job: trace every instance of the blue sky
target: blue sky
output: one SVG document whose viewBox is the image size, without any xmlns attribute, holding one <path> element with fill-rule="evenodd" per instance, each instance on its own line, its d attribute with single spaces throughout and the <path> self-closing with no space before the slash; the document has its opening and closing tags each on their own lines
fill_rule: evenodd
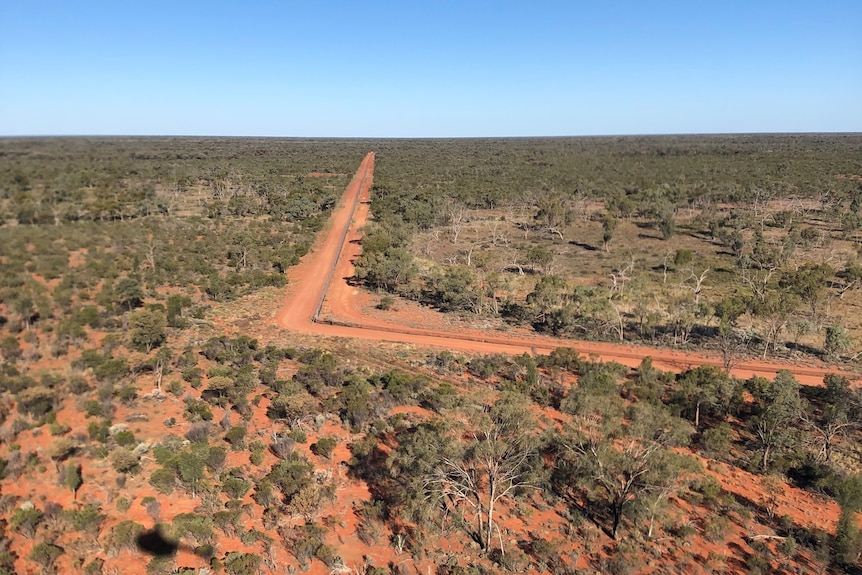
<svg viewBox="0 0 862 575">
<path fill-rule="evenodd" d="M 67 135 L 90 134 L 382 137 L 531 136 L 617 134 L 833 131 L 862 131 L 862 4 L 859 0 L 595 1 L 382 0 L 362 2 L 328 0 L 306 1 L 92 1 L 0 0 L 0 135 Z"/>
</svg>

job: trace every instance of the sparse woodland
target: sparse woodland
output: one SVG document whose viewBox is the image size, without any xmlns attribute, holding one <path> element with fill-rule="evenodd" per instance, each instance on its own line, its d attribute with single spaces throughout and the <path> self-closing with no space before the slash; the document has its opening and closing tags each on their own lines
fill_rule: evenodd
<svg viewBox="0 0 862 575">
<path fill-rule="evenodd" d="M 733 378 L 729 368 L 746 356 L 832 362 L 844 372 L 855 369 L 862 339 L 862 180 L 862 138 L 858 134 L 513 140 L 347 141 L 215 139 L 0 139 L 0 573 L 125 573 L 128 565 L 150 574 L 364 573 L 854 573 L 860 570 L 862 491 L 862 394 L 838 369 L 818 387 L 803 386 L 786 370 L 771 380 Z M 424 303 L 441 311 L 555 335 L 720 350 L 727 369 L 703 366 L 672 373 L 656 369 L 648 357 L 634 370 L 561 348 L 546 356 L 464 356 L 447 352 L 392 352 L 341 343 L 265 338 L 251 320 L 227 324 L 217 312 L 256 294 L 278 299 L 285 271 L 305 253 L 367 150 L 378 152 L 371 212 L 356 273 L 367 290 Z"/>
<path fill-rule="evenodd" d="M 490 318 L 556 335 L 687 347 L 699 346 L 722 350 L 731 362 L 740 354 L 791 357 L 857 358 L 861 336 L 862 268 L 858 259 L 862 226 L 862 139 L 857 135 L 789 136 L 738 136 L 420 141 L 382 144 L 373 193 L 374 224 L 369 228 L 357 274 L 371 287 L 423 302 L 444 311 Z"/>
</svg>

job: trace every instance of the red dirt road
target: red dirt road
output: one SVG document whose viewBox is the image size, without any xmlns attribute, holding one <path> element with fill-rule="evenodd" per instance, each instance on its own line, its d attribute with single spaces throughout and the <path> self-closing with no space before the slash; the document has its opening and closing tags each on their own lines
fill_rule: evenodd
<svg viewBox="0 0 862 575">
<path fill-rule="evenodd" d="M 314 248 L 301 263 L 289 270 L 289 296 L 275 318 L 279 326 L 293 331 L 328 336 L 412 344 L 417 346 L 477 353 L 495 353 L 520 354 L 525 352 L 548 353 L 558 347 L 571 347 L 586 355 L 594 355 L 606 361 L 615 361 L 631 367 L 637 366 L 644 357 L 651 356 L 656 366 L 679 372 L 700 365 L 723 365 L 719 357 L 643 346 L 544 337 L 527 334 L 510 335 L 502 332 L 460 328 L 456 332 L 417 328 L 386 322 L 363 314 L 358 299 L 358 289 L 348 284 L 347 279 L 353 276 L 353 262 L 360 253 L 360 231 L 368 220 L 370 192 L 373 177 L 374 153 L 369 153 L 363 160 L 355 176 L 346 189 L 328 227 L 322 231 Z M 825 374 L 839 370 L 812 365 L 802 366 L 749 360 L 737 364 L 733 371 L 736 376 L 746 378 L 757 375 L 771 378 L 780 369 L 789 369 L 802 384 L 820 385 Z M 316 321 L 324 298 L 327 304 L 327 312 L 322 321 Z"/>
</svg>

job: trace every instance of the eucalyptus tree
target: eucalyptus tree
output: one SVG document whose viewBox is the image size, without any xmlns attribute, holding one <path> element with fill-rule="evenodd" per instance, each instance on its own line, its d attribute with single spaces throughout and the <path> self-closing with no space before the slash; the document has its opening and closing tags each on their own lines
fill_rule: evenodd
<svg viewBox="0 0 862 575">
<path fill-rule="evenodd" d="M 467 438 L 466 443 L 454 442 L 451 452 L 444 454 L 425 481 L 426 492 L 438 500 L 444 512 L 462 517 L 465 525 L 471 525 L 470 534 L 483 550 L 490 551 L 496 536 L 500 539 L 501 552 L 503 552 L 502 535 L 496 521 L 496 513 L 500 504 L 535 486 L 542 464 L 539 455 L 540 442 L 536 430 L 536 422 L 529 412 L 527 398 L 515 393 L 509 393 L 504 395 L 487 410 L 469 414 L 464 426 L 454 429 Z"/>
<path fill-rule="evenodd" d="M 671 448 L 687 444 L 693 430 L 688 423 L 672 415 L 662 405 L 643 402 L 634 405 L 625 418 L 602 407 L 603 402 L 594 397 L 589 410 L 593 420 L 600 420 L 599 425 L 586 429 L 570 429 L 564 441 L 564 457 L 561 461 L 562 471 L 558 476 L 563 492 L 580 491 L 588 501 L 586 511 L 597 523 L 606 522 L 602 527 L 612 539 L 616 539 L 622 522 L 636 505 L 647 508 L 649 520 L 648 537 L 653 535 L 655 517 L 669 496 L 683 487 L 688 472 L 696 467 L 690 459 L 674 452 Z M 581 407 L 588 408 L 586 402 Z"/>
<path fill-rule="evenodd" d="M 768 471 L 776 456 L 796 446 L 799 439 L 797 424 L 801 421 L 804 405 L 800 393 L 801 386 L 789 370 L 780 370 L 772 382 L 760 377 L 755 377 L 747 382 L 748 389 L 754 397 L 753 415 L 749 420 L 749 427 L 753 434 L 755 447 L 760 456 L 759 468 L 764 472 Z"/>
<path fill-rule="evenodd" d="M 672 395 L 671 402 L 680 406 L 684 416 L 693 420 L 695 430 L 700 427 L 701 414 L 726 416 L 734 404 L 740 402 L 742 389 L 737 380 L 729 376 L 723 371 L 717 367 L 704 365 L 684 372 L 678 377 L 676 388 Z"/>
<path fill-rule="evenodd" d="M 850 383 L 847 377 L 829 372 L 824 378 L 824 384 L 825 388 L 821 394 L 822 400 L 817 410 L 811 408 L 804 410 L 801 416 L 807 427 L 814 435 L 817 452 L 815 456 L 816 460 L 831 464 L 836 442 L 847 435 L 851 431 L 862 427 L 862 396 L 859 392 L 850 389 Z"/>
</svg>

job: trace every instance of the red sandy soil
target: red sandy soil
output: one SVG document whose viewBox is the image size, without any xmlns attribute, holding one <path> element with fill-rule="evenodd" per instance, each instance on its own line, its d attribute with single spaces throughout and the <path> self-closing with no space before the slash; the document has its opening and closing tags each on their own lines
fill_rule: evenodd
<svg viewBox="0 0 862 575">
<path fill-rule="evenodd" d="M 721 358 L 714 356 L 641 346 L 544 337 L 515 329 L 510 333 L 494 330 L 482 330 L 455 324 L 450 317 L 428 310 L 421 312 L 420 325 L 433 327 L 414 327 L 414 321 L 394 323 L 375 317 L 367 311 L 369 297 L 347 281 L 354 276 L 353 263 L 361 252 L 362 229 L 368 221 L 370 190 L 373 176 L 374 154 L 370 152 L 364 159 L 352 181 L 344 191 L 339 208 L 334 212 L 329 226 L 310 255 L 298 265 L 289 270 L 289 296 L 275 318 L 279 326 L 295 332 L 387 342 L 397 342 L 474 353 L 548 353 L 558 347 L 571 347 L 583 354 L 636 367 L 646 356 L 652 356 L 655 366 L 675 371 L 681 371 L 700 365 L 722 366 Z M 781 369 L 789 369 L 801 383 L 809 385 L 821 384 L 825 374 L 838 368 L 812 364 L 805 366 L 750 360 L 736 364 L 732 374 L 744 378 L 756 375 L 772 378 Z M 319 321 L 312 321 L 317 305 L 325 297 L 326 304 Z M 405 302 L 413 313 L 416 308 Z"/>
</svg>

